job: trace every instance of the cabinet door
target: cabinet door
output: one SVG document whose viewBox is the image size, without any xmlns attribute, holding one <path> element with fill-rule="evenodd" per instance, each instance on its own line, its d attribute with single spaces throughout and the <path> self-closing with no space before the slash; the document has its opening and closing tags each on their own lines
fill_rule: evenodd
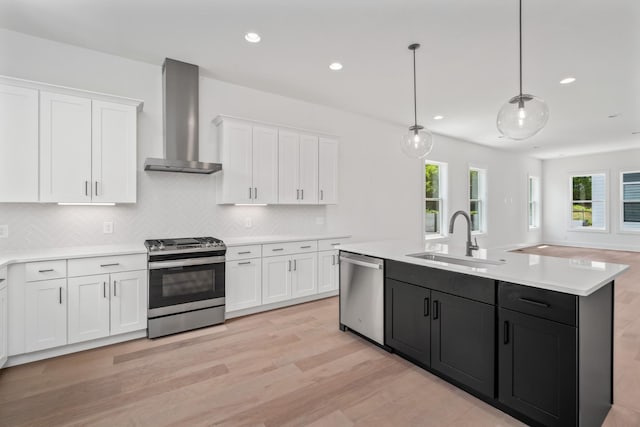
<svg viewBox="0 0 640 427">
<path fill-rule="evenodd" d="M 278 256 L 276 257 L 267 257 L 262 259 L 262 303 L 266 304 L 283 301 L 287 300 L 291 298 L 291 278 L 292 262 L 290 256 Z"/>
<path fill-rule="evenodd" d="M 276 128 L 253 126 L 253 185 L 254 189 L 253 202 L 271 204 L 277 203 L 278 199 L 278 132 Z"/>
<path fill-rule="evenodd" d="M 338 251 L 322 251 L 318 253 L 318 292 L 320 293 L 332 291 L 338 289 Z"/>
<path fill-rule="evenodd" d="M 225 121 L 219 125 L 219 138 L 221 142 L 221 161 L 223 165 L 222 176 L 218 177 L 221 183 L 219 198 L 218 203 L 251 203 L 253 196 L 252 170 L 253 166 L 252 141 L 252 126 L 246 123 L 231 121 Z"/>
<path fill-rule="evenodd" d="M 311 253 L 299 254 L 292 256 L 293 267 L 292 272 L 292 297 L 294 298 L 317 294 L 318 290 L 318 270 L 317 263 L 318 255 L 315 251 Z"/>
<path fill-rule="evenodd" d="M 40 201 L 47 202 L 91 202 L 91 100 L 84 98 L 45 92 L 40 92 Z"/>
<path fill-rule="evenodd" d="M 0 202 L 38 202 L 38 90 L 30 89 L 5 85 L 0 85 Z"/>
<path fill-rule="evenodd" d="M 385 284 L 385 344 L 413 359 L 425 365 L 430 365 L 430 324 L 431 290 L 390 279 L 386 279 Z"/>
<path fill-rule="evenodd" d="M 56 279 L 44 281 L 25 283 L 25 346 L 26 352 L 37 351 L 67 344 L 67 290 L 66 279 Z"/>
<path fill-rule="evenodd" d="M 110 308 L 111 314 L 110 331 L 112 335 L 141 330 L 147 328 L 147 270 L 126 272 L 110 274 L 111 282 L 111 304 Z"/>
<path fill-rule="evenodd" d="M 251 259 L 227 262 L 225 268 L 225 299 L 227 312 L 258 306 L 262 303 L 262 281 L 261 260 L 259 259 Z"/>
<path fill-rule="evenodd" d="M 300 135 L 299 162 L 299 186 L 301 191 L 300 200 L 300 204 L 318 204 L 318 137 L 310 135 Z"/>
<path fill-rule="evenodd" d="M 577 339 L 576 328 L 505 309 L 499 309 L 499 400 L 507 406 L 547 426 L 569 426 L 576 425 L 577 403 L 576 389 L 577 377 Z"/>
<path fill-rule="evenodd" d="M 334 139 L 324 138 L 319 138 L 319 147 L 318 151 L 319 155 L 318 167 L 319 185 L 318 203 L 323 204 L 336 204 L 338 201 L 338 190 L 337 186 L 338 176 L 338 141 Z"/>
<path fill-rule="evenodd" d="M 495 337 L 495 307 L 490 305 L 451 295 L 432 290 L 431 353 L 431 368 L 445 375 L 464 384 L 489 397 L 494 397 L 494 359 Z"/>
<path fill-rule="evenodd" d="M 8 287 L 6 286 L 0 289 L 0 369 L 6 363 L 8 356 L 8 308 L 7 301 Z"/>
<path fill-rule="evenodd" d="M 136 203 L 136 168 L 137 148 L 136 144 L 137 114 L 136 107 L 132 106 L 100 101 L 92 101 L 92 197 L 93 202 L 103 202 Z"/>
<path fill-rule="evenodd" d="M 300 197 L 299 175 L 300 171 L 299 158 L 299 135 L 294 132 L 283 130 L 279 130 L 278 143 L 278 171 L 279 176 L 278 183 L 278 199 L 280 204 L 295 204 L 299 203 Z"/>
<path fill-rule="evenodd" d="M 109 274 L 68 278 L 68 289 L 68 344 L 70 344 L 109 336 L 110 324 L 110 307 Z"/>
</svg>

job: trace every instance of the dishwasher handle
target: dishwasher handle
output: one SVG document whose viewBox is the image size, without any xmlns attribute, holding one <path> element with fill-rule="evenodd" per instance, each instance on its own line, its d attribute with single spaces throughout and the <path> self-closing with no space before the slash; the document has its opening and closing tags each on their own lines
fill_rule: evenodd
<svg viewBox="0 0 640 427">
<path fill-rule="evenodd" d="M 372 263 L 345 257 L 340 257 L 340 262 L 345 262 L 364 267 L 376 269 L 382 269 L 382 264 Z"/>
</svg>

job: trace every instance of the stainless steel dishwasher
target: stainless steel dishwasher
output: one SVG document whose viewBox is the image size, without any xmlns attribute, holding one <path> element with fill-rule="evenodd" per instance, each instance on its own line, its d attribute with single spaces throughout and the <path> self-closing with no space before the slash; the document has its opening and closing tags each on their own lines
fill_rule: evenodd
<svg viewBox="0 0 640 427">
<path fill-rule="evenodd" d="M 383 260 L 363 255 L 341 252 L 340 257 L 340 326 L 342 330 L 350 329 L 384 346 L 384 279 Z"/>
</svg>

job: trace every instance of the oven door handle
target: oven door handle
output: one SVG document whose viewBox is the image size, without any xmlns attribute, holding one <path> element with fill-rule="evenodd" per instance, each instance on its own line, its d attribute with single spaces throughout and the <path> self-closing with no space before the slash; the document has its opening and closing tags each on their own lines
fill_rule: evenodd
<svg viewBox="0 0 640 427">
<path fill-rule="evenodd" d="M 212 264 L 225 262 L 225 256 L 216 256 L 214 257 L 207 257 L 190 259 L 163 261 L 149 262 L 148 266 L 149 270 L 164 269 L 170 268 L 192 266 Z"/>
</svg>

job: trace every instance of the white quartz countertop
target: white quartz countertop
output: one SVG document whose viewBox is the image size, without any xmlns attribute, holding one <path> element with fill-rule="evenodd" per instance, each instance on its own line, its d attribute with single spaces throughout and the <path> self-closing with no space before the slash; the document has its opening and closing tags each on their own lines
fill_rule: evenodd
<svg viewBox="0 0 640 427">
<path fill-rule="evenodd" d="M 345 234 L 323 234 L 321 235 L 272 235 L 262 236 L 240 237 L 232 237 L 222 238 L 227 247 L 257 244 L 279 243 L 296 241 L 332 239 L 347 238 L 352 236 Z"/>
<path fill-rule="evenodd" d="M 58 248 L 36 249 L 23 250 L 0 252 L 0 268 L 9 264 L 28 262 L 43 261 L 57 259 L 65 259 L 80 258 L 100 256 L 106 256 L 147 253 L 144 244 L 126 244 L 121 245 L 110 245 L 69 247 Z"/>
<path fill-rule="evenodd" d="M 577 258 L 560 258 L 513 252 L 503 249 L 481 249 L 473 253 L 474 258 L 498 261 L 503 259 L 505 264 L 476 267 L 469 267 L 456 264 L 422 259 L 406 255 L 424 252 L 432 252 L 464 258 L 465 249 L 444 244 L 393 240 L 339 245 L 336 249 L 370 256 L 446 270 L 550 290 L 586 297 L 605 285 L 628 269 L 628 265 L 600 262 Z"/>
</svg>

